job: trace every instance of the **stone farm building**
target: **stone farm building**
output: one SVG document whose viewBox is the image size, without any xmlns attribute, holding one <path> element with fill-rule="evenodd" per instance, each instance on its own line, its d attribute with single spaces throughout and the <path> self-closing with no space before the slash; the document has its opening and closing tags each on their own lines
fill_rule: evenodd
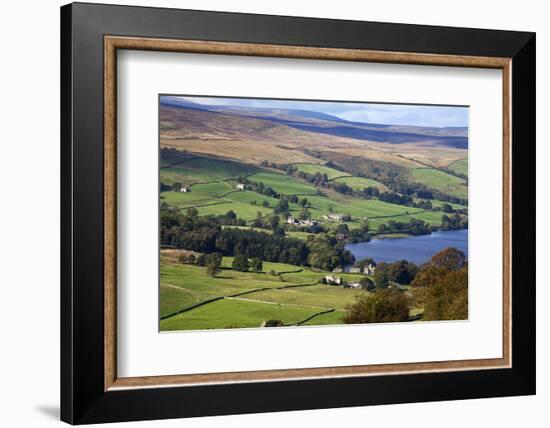
<svg viewBox="0 0 550 428">
<path fill-rule="evenodd" d="M 291 216 L 289 216 L 286 221 L 287 224 L 301 226 L 313 226 L 318 224 L 319 223 L 315 220 L 309 219 L 297 219 Z"/>
<path fill-rule="evenodd" d="M 334 275 L 328 275 L 324 277 L 326 284 L 331 285 L 342 285 L 343 283 L 343 281 L 341 277 L 337 277 Z"/>
<path fill-rule="evenodd" d="M 322 217 L 326 220 L 333 221 L 343 221 L 344 217 L 344 215 L 340 214 L 327 214 L 329 215 L 325 215 Z"/>
</svg>

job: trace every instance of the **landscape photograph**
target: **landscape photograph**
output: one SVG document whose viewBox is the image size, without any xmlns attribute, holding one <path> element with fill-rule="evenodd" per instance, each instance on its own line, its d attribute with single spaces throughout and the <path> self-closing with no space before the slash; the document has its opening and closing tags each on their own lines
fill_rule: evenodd
<svg viewBox="0 0 550 428">
<path fill-rule="evenodd" d="M 171 95 L 159 95 L 159 240 L 160 244 L 159 331 L 325 326 L 398 322 L 409 323 L 468 320 L 468 107 L 361 102 Z"/>
</svg>

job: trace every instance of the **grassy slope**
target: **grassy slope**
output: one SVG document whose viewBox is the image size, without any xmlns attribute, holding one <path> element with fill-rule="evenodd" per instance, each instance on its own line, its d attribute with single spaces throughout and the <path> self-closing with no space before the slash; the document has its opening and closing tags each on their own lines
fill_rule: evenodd
<svg viewBox="0 0 550 428">
<path fill-rule="evenodd" d="M 292 177 L 282 174 L 270 172 L 261 172 L 249 176 L 249 180 L 257 182 L 263 182 L 266 187 L 269 186 L 278 192 L 288 196 L 293 195 L 310 195 L 316 193 L 316 189 L 314 186 L 307 184 Z"/>
<path fill-rule="evenodd" d="M 432 224 L 440 224 L 441 214 L 373 200 L 357 199 L 327 190 L 327 197 L 316 195 L 315 187 L 294 177 L 279 173 L 262 171 L 251 175 L 250 179 L 263 183 L 284 194 L 306 194 L 312 205 L 310 209 L 314 218 L 319 219 L 331 213 L 350 213 L 356 220 L 348 224 L 351 228 L 358 227 L 360 223 L 357 219 L 369 217 L 371 229 L 375 230 L 379 224 L 386 222 L 391 218 L 397 221 L 407 221 L 412 217 L 421 219 Z M 233 210 L 239 218 L 249 221 L 255 218 L 258 212 L 265 216 L 273 213 L 272 208 L 280 201 L 251 191 L 235 191 L 234 184 L 226 181 L 192 185 L 190 193 L 162 192 L 161 199 L 170 205 L 184 209 L 196 205 L 200 215 L 221 215 Z M 242 165 L 236 162 L 196 157 L 184 162 L 190 178 L 193 179 L 195 172 L 197 182 L 204 178 L 204 172 L 199 168 L 208 168 L 208 174 L 226 179 L 240 173 L 256 171 L 249 166 Z M 458 178 L 434 169 L 418 169 L 431 184 L 442 174 L 453 185 L 462 181 Z M 301 167 L 313 170 L 318 168 L 327 170 L 333 174 L 340 173 L 340 171 L 319 165 L 307 164 L 296 164 Z M 368 179 L 356 177 L 336 179 L 339 180 L 354 180 L 366 184 Z M 291 203 L 291 212 L 297 214 L 302 208 Z M 263 207 L 262 201 L 267 201 L 270 207 Z M 308 236 L 301 233 L 300 238 Z"/>
<path fill-rule="evenodd" d="M 275 305 L 241 300 L 232 300 L 224 299 L 200 307 L 195 309 L 161 321 L 160 325 L 161 331 L 182 330 L 213 329 L 238 328 L 249 328 L 260 327 L 263 322 L 270 319 L 277 319 L 288 325 L 303 320 L 319 311 L 318 309 Z"/>
<path fill-rule="evenodd" d="M 430 187 L 461 198 L 467 198 L 467 186 L 462 179 L 439 170 L 430 168 L 418 168 L 410 170 L 411 180 L 422 183 Z"/>
<path fill-rule="evenodd" d="M 458 173 L 463 174 L 468 174 L 468 159 L 461 159 L 463 160 L 458 160 L 448 165 L 448 168 Z"/>
<path fill-rule="evenodd" d="M 161 321 L 161 330 L 181 330 L 238 327 L 258 327 L 264 321 L 271 318 L 283 320 L 287 324 L 302 320 L 313 314 L 326 309 L 335 308 L 341 311 L 354 300 L 356 295 L 366 291 L 319 285 L 308 285 L 304 287 L 281 289 L 276 289 L 284 286 L 317 283 L 326 273 L 281 263 L 263 262 L 263 273 L 239 272 L 230 269 L 233 258 L 224 256 L 222 265 L 224 269 L 215 277 L 210 277 L 202 267 L 168 262 L 163 256 L 161 263 L 161 275 L 160 314 L 163 316 L 205 300 L 260 288 L 271 288 L 272 290 L 254 292 L 238 297 L 238 300 L 226 299 L 205 305 L 182 314 Z M 342 323 L 341 317 L 328 316 L 306 325 Z M 360 274 L 338 274 L 349 281 L 359 280 Z M 270 270 L 276 271 L 279 275 L 269 275 Z"/>
<path fill-rule="evenodd" d="M 377 188 L 381 191 L 387 191 L 386 186 L 379 182 L 371 179 L 360 177 L 340 177 L 333 181 L 344 183 L 350 187 L 357 190 L 361 190 L 368 187 L 372 187 Z"/>
<path fill-rule="evenodd" d="M 343 310 L 349 305 L 353 304 L 356 295 L 367 293 L 366 291 L 353 289 L 345 289 L 341 287 L 335 287 L 324 285 L 317 285 L 309 287 L 291 288 L 280 290 L 271 290 L 255 293 L 249 297 L 261 301 L 288 304 L 314 306 L 326 309 L 334 308 Z"/>
</svg>

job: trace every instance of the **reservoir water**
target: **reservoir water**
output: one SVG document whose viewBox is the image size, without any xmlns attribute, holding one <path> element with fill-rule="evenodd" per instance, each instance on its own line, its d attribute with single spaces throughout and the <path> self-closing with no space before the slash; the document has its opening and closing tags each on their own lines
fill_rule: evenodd
<svg viewBox="0 0 550 428">
<path fill-rule="evenodd" d="M 365 242 L 354 244 L 347 244 L 345 248 L 349 250 L 355 257 L 358 260 L 369 257 L 373 258 L 376 262 L 391 262 L 404 259 L 419 265 L 427 261 L 436 253 L 448 247 L 453 247 L 462 251 L 468 256 L 468 230 L 444 231 L 439 231 L 431 234 L 405 238 L 396 238 L 374 239 L 369 242 Z"/>
</svg>

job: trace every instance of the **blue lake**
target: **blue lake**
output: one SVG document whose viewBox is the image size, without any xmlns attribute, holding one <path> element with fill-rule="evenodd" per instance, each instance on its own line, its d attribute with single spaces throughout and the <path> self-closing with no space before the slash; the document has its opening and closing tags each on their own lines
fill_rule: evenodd
<svg viewBox="0 0 550 428">
<path fill-rule="evenodd" d="M 443 231 L 435 232 L 430 235 L 425 235 L 406 238 L 397 238 L 375 239 L 368 242 L 353 244 L 347 244 L 345 248 L 349 250 L 355 257 L 358 260 L 369 257 L 373 258 L 377 262 L 391 262 L 404 259 L 417 264 L 421 264 L 427 261 L 436 253 L 448 247 L 454 247 L 468 254 L 468 230 L 448 231 Z"/>
</svg>

